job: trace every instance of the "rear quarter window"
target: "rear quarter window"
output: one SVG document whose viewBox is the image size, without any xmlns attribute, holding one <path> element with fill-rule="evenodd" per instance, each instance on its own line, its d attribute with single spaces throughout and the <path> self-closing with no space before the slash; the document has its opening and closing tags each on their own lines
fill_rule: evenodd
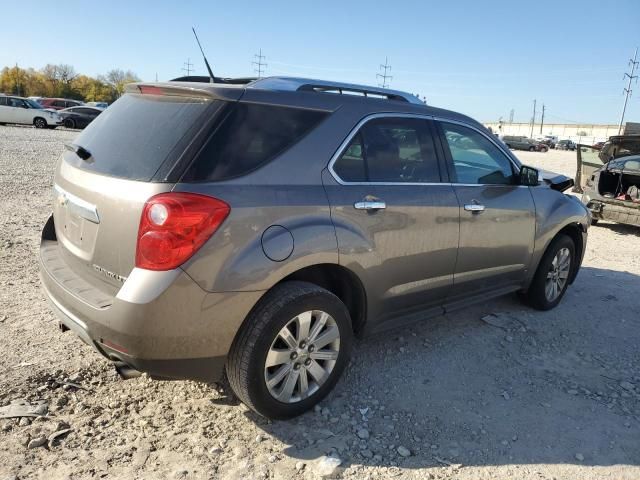
<svg viewBox="0 0 640 480">
<path fill-rule="evenodd" d="M 120 178 L 144 181 L 150 181 L 164 162 L 175 162 L 184 151 L 184 143 L 191 139 L 194 131 L 200 128 L 205 115 L 211 114 L 220 107 L 221 102 L 209 99 L 174 96 L 126 94 L 98 116 L 73 142 L 89 151 L 91 156 L 86 162 L 70 152 L 65 152 L 65 161 L 79 168 Z"/>
<path fill-rule="evenodd" d="M 217 127 L 183 177 L 182 181 L 193 182 L 219 181 L 244 175 L 266 164 L 296 143 L 319 124 L 328 114 L 327 112 L 261 104 L 239 103 L 227 107 L 231 110 Z"/>
</svg>

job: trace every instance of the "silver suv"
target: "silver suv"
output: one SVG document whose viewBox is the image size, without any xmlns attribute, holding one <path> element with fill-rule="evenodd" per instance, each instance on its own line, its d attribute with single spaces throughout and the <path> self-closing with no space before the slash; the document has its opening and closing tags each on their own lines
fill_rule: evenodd
<svg viewBox="0 0 640 480">
<path fill-rule="evenodd" d="M 355 85 L 291 78 L 266 78 L 243 84 L 173 82 L 129 85 L 127 93 L 104 112 L 65 149 L 55 172 L 53 213 L 43 229 L 40 256 L 42 284 L 61 323 L 110 360 L 156 377 L 218 381 L 226 375 L 235 394 L 254 411 L 271 418 L 288 418 L 308 410 L 330 391 L 349 362 L 352 338 L 412 321 L 418 321 L 511 292 L 519 292 L 533 307 L 546 310 L 556 306 L 578 273 L 585 247 L 589 217 L 584 205 L 561 191 L 573 186 L 571 179 L 525 167 L 479 123 L 460 114 L 427 106 L 410 94 Z"/>
</svg>

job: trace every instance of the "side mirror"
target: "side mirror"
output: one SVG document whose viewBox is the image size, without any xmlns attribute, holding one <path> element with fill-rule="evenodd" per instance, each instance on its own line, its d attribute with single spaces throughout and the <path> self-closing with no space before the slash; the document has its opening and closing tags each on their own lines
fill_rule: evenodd
<svg viewBox="0 0 640 480">
<path fill-rule="evenodd" d="M 520 172 L 520 185 L 529 186 L 535 186 L 539 185 L 539 171 L 532 167 L 526 166 L 522 166 Z"/>
</svg>

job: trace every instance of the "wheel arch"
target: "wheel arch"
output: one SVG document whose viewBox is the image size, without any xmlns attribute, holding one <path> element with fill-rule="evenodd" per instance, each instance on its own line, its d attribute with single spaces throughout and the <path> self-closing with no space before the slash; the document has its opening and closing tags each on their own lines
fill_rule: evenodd
<svg viewBox="0 0 640 480">
<path fill-rule="evenodd" d="M 338 264 L 325 263 L 308 266 L 300 269 L 288 275 L 280 280 L 276 285 L 289 281 L 303 281 L 311 283 L 323 288 L 329 291 L 338 297 L 346 306 L 351 318 L 353 330 L 356 335 L 362 334 L 366 323 L 366 307 L 367 303 L 366 292 L 363 284 L 359 277 L 352 271 Z"/>
<path fill-rule="evenodd" d="M 584 232 L 582 224 L 578 223 L 572 223 L 565 226 L 556 233 L 545 249 L 545 253 L 552 241 L 560 235 L 564 234 L 571 238 L 574 244 L 575 252 L 575 256 L 574 263 L 572 267 L 569 280 L 569 284 L 572 284 L 577 276 L 584 253 L 584 248 L 582 238 Z"/>
</svg>

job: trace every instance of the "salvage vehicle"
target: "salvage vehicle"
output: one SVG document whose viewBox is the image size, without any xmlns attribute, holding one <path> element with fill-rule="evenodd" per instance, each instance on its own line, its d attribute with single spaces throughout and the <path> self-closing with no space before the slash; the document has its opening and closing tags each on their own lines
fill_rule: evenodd
<svg viewBox="0 0 640 480">
<path fill-rule="evenodd" d="M 556 149 L 561 150 L 568 150 L 572 151 L 576 150 L 576 144 L 571 140 L 559 140 L 556 144 Z"/>
<path fill-rule="evenodd" d="M 564 194 L 574 180 L 524 165 L 480 123 L 461 114 L 428 106 L 412 94 L 387 89 L 309 79 L 278 77 L 220 83 L 212 82 L 135 83 L 66 147 L 55 171 L 53 212 L 43 228 L 39 256 L 41 278 L 47 296 L 62 325 L 121 368 L 147 372 L 153 377 L 217 382 L 226 376 L 233 391 L 249 408 L 269 418 L 290 418 L 314 407 L 335 385 L 349 361 L 353 338 L 419 321 L 515 291 L 534 308 L 548 310 L 559 304 L 579 270 L 587 241 L 588 211 L 577 198 Z"/>
<path fill-rule="evenodd" d="M 523 136 L 504 136 L 502 140 L 509 148 L 516 150 L 538 151 L 545 152 L 549 151 L 549 145 L 541 141 L 533 139 Z"/>
<path fill-rule="evenodd" d="M 37 128 L 42 129 L 47 128 L 54 129 L 63 122 L 57 112 L 43 108 L 40 104 L 33 100 L 17 96 L 0 94 L 0 125 L 7 124 L 14 124 L 33 125 Z"/>
<path fill-rule="evenodd" d="M 59 111 L 59 114 L 63 121 L 63 125 L 67 128 L 73 129 L 77 128 L 81 129 L 86 127 L 88 125 L 99 115 L 103 112 L 104 109 L 87 106 L 78 106 L 64 109 Z"/>
<path fill-rule="evenodd" d="M 580 176 L 586 181 L 583 190 L 582 201 L 592 213 L 592 225 L 602 219 L 630 225 L 640 226 L 640 135 L 612 136 L 600 149 L 581 145 L 578 149 L 579 153 L 578 164 L 581 171 Z M 594 159 L 599 160 L 600 164 L 596 163 Z"/>
<path fill-rule="evenodd" d="M 69 99 L 59 98 L 42 98 L 39 102 L 43 107 L 55 110 L 61 110 L 67 108 L 83 105 L 83 101 Z"/>
</svg>

